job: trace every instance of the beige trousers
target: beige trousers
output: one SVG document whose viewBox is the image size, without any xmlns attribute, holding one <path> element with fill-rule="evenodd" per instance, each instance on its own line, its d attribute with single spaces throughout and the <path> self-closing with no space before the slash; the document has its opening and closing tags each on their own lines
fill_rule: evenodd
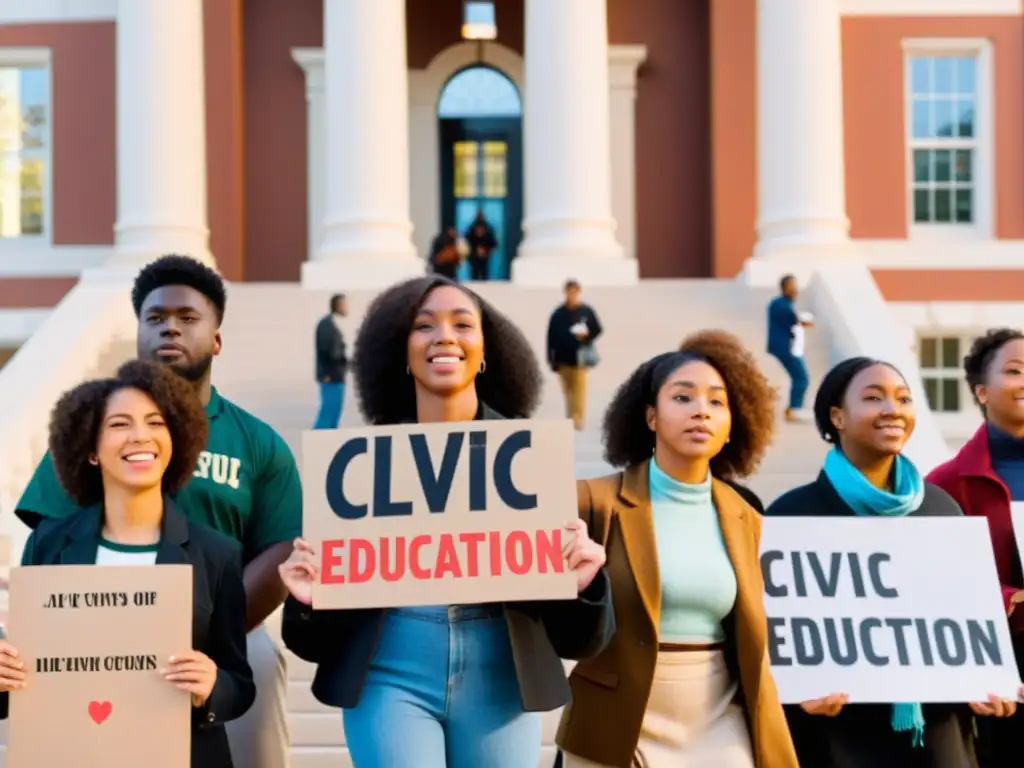
<svg viewBox="0 0 1024 768">
<path fill-rule="evenodd" d="M 721 650 L 659 652 L 652 688 L 633 764 L 637 768 L 755 768 L 750 737 L 743 709 L 736 703 L 737 685 L 732 680 Z M 564 768 L 609 768 L 567 753 L 564 757 Z"/>
<path fill-rule="evenodd" d="M 256 699 L 249 711 L 239 719 L 228 722 L 226 726 L 233 762 L 236 768 L 288 768 L 290 747 L 287 719 L 287 672 L 284 656 L 264 625 L 250 631 L 247 637 L 247 654 L 256 686 Z"/>
<path fill-rule="evenodd" d="M 573 420 L 577 432 L 583 430 L 585 421 L 586 405 L 587 368 L 582 366 L 571 366 L 559 365 L 558 370 L 566 405 L 566 415 Z"/>
</svg>

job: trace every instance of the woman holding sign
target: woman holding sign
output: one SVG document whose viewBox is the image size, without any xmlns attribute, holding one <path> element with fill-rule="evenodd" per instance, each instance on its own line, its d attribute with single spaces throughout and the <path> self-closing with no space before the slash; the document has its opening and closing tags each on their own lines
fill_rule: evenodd
<svg viewBox="0 0 1024 768">
<path fill-rule="evenodd" d="M 915 426 L 915 408 L 909 385 L 893 365 L 859 356 L 839 363 L 822 380 L 814 404 L 815 423 L 823 439 L 832 445 L 821 473 L 814 482 L 789 491 L 769 506 L 766 515 L 856 516 L 871 517 L 954 516 L 963 514 L 953 499 L 939 487 L 925 481 L 915 466 L 901 453 Z M 785 708 L 801 764 L 821 768 L 971 768 L 976 765 L 970 714 L 1002 716 L 1013 714 L 1016 705 L 993 696 L 989 702 L 969 706 L 913 703 L 848 705 L 845 694 L 825 692 L 823 699 Z"/>
<path fill-rule="evenodd" d="M 579 659 L 595 655 L 606 645 L 615 628 L 603 547 L 591 540 L 585 523 L 575 518 L 567 525 L 575 535 L 564 554 L 576 578 L 579 598 L 574 601 L 517 602 L 477 605 L 351 610 L 312 610 L 312 587 L 320 565 L 309 543 L 297 540 L 292 558 L 281 567 L 282 578 L 292 595 L 285 604 L 282 633 L 286 646 L 305 660 L 318 664 L 312 691 L 322 703 L 343 709 L 345 734 L 355 768 L 536 768 L 540 758 L 541 713 L 563 706 L 570 696 L 560 658 Z M 381 294 L 371 303 L 355 344 L 356 385 L 363 417 L 373 425 L 484 420 L 529 417 L 539 400 L 541 383 L 538 365 L 528 341 L 516 327 L 473 292 L 440 276 L 404 281 Z"/>
<path fill-rule="evenodd" d="M 195 768 L 233 768 L 224 723 L 245 714 L 255 699 L 255 686 L 246 656 L 245 602 L 238 545 L 210 528 L 189 521 L 166 496 L 188 482 L 207 439 L 208 424 L 202 407 L 189 383 L 163 367 L 141 362 L 124 364 L 113 378 L 85 382 L 62 396 L 51 415 L 49 447 L 59 479 L 82 510 L 65 518 L 46 519 L 34 530 L 25 547 L 22 565 L 115 565 L 192 564 L 193 571 L 192 647 L 161 661 L 163 678 L 192 699 L 191 765 Z M 0 717 L 7 718 L 9 695 L 32 685 L 30 674 L 19 651 L 4 639 L 0 643 Z M 48 725 L 60 732 L 60 722 Z M 146 756 L 141 754 L 136 765 L 142 765 Z"/>
<path fill-rule="evenodd" d="M 759 553 L 760 515 L 726 480 L 751 473 L 763 456 L 772 436 L 776 395 L 750 355 L 731 334 L 711 330 L 688 339 L 685 351 L 662 354 L 641 365 L 618 390 L 604 418 L 605 448 L 607 462 L 625 469 L 616 475 L 578 482 L 580 514 L 605 541 L 618 631 L 607 649 L 595 658 L 580 662 L 571 673 L 572 702 L 564 710 L 557 740 L 564 752 L 566 768 L 630 768 L 639 764 L 651 768 L 794 768 L 798 765 L 769 666 Z"/>
<path fill-rule="evenodd" d="M 951 494 L 967 515 L 985 516 L 988 521 L 1004 602 L 1008 615 L 1018 670 L 1024 673 L 1024 581 L 1011 510 L 1024 504 L 1024 380 L 1024 332 L 1018 329 L 1003 328 L 991 330 L 975 340 L 963 362 L 966 380 L 985 421 L 953 458 L 933 471 L 928 479 Z M 1024 745 L 1024 709 L 1019 709 L 1014 716 L 1004 719 L 985 719 L 978 722 L 978 756 L 981 768 L 1000 768 L 1013 758 L 1019 762 Z M 1016 533 L 1024 541 L 1024 528 Z"/>
</svg>

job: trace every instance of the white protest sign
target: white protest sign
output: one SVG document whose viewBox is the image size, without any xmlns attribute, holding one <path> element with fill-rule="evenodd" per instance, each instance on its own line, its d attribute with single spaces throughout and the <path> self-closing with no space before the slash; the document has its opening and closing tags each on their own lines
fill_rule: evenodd
<svg viewBox="0 0 1024 768">
<path fill-rule="evenodd" d="M 571 536 L 564 526 L 577 515 L 572 422 L 510 419 L 305 432 L 303 438 L 304 536 L 317 548 L 321 579 L 314 585 L 313 602 L 315 609 L 385 607 L 536 600 L 571 600 L 577 597 L 576 579 L 561 555 Z"/>
<path fill-rule="evenodd" d="M 1020 684 L 998 580 L 986 519 L 965 517 L 857 518 L 778 517 L 764 519 L 761 547 L 761 566 L 765 584 L 765 605 L 768 618 L 768 654 L 782 703 L 797 703 L 836 693 L 848 693 L 851 702 L 864 703 L 985 701 L 991 692 L 1015 701 Z"/>
</svg>

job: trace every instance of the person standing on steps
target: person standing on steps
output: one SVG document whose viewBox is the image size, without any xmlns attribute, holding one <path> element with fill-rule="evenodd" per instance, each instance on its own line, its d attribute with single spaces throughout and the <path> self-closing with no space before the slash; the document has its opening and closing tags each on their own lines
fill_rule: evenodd
<svg viewBox="0 0 1024 768">
<path fill-rule="evenodd" d="M 952 459 L 932 470 L 927 479 L 948 492 L 966 513 L 987 518 L 1018 671 L 1024 671 L 1024 576 L 1016 544 L 1011 512 L 1012 504 L 1024 501 L 1024 331 L 1008 328 L 992 329 L 975 340 L 963 363 L 966 381 L 985 421 Z M 986 718 L 977 720 L 977 750 L 980 768 L 1001 768 L 1024 749 L 1024 713 L 1019 709 L 1012 717 L 1002 719 Z"/>
<path fill-rule="evenodd" d="M 617 630 L 606 650 L 577 664 L 570 676 L 572 700 L 563 712 L 557 738 L 566 768 L 795 768 L 798 764 L 771 672 L 759 550 L 762 517 L 723 478 L 748 475 L 757 467 L 772 439 L 777 395 L 750 354 L 733 335 L 711 330 L 689 341 L 690 350 L 660 354 L 639 366 L 619 388 L 605 413 L 605 458 L 619 473 L 577 483 L 579 514 L 605 545 Z"/>
<path fill-rule="evenodd" d="M 343 318 L 347 315 L 347 304 L 345 295 L 337 294 L 330 299 L 330 313 L 319 321 L 315 334 L 316 375 L 320 393 L 320 407 L 313 429 L 336 429 L 340 421 L 344 402 L 345 384 L 348 362 L 342 327 Z"/>
<path fill-rule="evenodd" d="M 191 768 L 245 768 L 243 763 L 232 760 L 224 725 L 246 713 L 257 695 L 245 650 L 245 595 L 242 581 L 241 546 L 230 538 L 184 516 L 168 496 L 188 482 L 207 439 L 208 420 L 193 388 L 162 366 L 132 360 L 120 367 L 114 377 L 84 382 L 63 395 L 51 413 L 49 443 L 58 476 L 77 508 L 66 517 L 45 519 L 30 536 L 20 563 L 24 566 L 189 564 L 193 572 L 192 637 L 195 645 L 160 663 L 167 682 L 191 693 Z M 0 640 L 0 720 L 8 717 L 9 698 L 32 684 L 21 665 L 15 667 L 19 652 L 5 640 Z M 100 765 L 83 755 L 74 764 Z"/>
<path fill-rule="evenodd" d="M 939 486 L 925 480 L 912 462 L 902 452 L 916 425 L 915 405 L 907 381 L 890 363 L 857 356 L 834 365 L 819 385 L 814 404 L 814 419 L 821 438 L 832 446 L 816 480 L 788 491 L 769 505 L 765 516 L 797 516 L 890 519 L 912 516 L 956 517 L 963 514 L 955 500 Z M 823 690 L 819 699 L 784 707 L 800 765 L 816 768 L 976 768 L 972 715 L 1003 718 L 1015 713 L 1016 703 L 991 694 L 988 701 L 965 704 L 925 703 L 851 703 L 844 692 Z M 999 766 L 1020 765 L 1019 754 L 1017 760 Z"/>
<path fill-rule="evenodd" d="M 228 735 L 235 764 L 241 768 L 286 768 L 289 764 L 289 738 L 286 707 L 287 676 L 284 656 L 263 623 L 282 603 L 286 594 L 277 567 L 289 557 L 294 539 L 301 533 L 302 493 L 296 462 L 283 438 L 268 425 L 220 395 L 211 383 L 212 360 L 222 349 L 221 327 L 226 307 L 226 289 L 220 275 L 205 265 L 187 256 L 171 255 L 159 258 L 142 269 L 135 280 L 130 299 L 138 319 L 137 352 L 139 359 L 164 365 L 193 385 L 209 419 L 209 436 L 190 481 L 171 498 L 188 519 L 203 523 L 241 542 L 246 606 L 247 652 L 257 688 L 256 702 L 246 715 L 228 724 Z M 78 508 L 60 485 L 50 453 L 45 454 L 16 507 L 16 515 L 32 529 L 44 518 L 66 517 Z"/>
<path fill-rule="evenodd" d="M 601 334 L 603 329 L 595 311 L 581 300 L 581 285 L 574 279 L 568 279 L 564 286 L 565 303 L 555 309 L 550 318 L 547 333 L 547 356 L 550 367 L 559 375 L 565 399 L 567 417 L 572 419 L 577 431 L 583 431 L 585 424 L 587 376 L 589 368 L 596 366 L 598 357 L 594 343 Z"/>
<path fill-rule="evenodd" d="M 599 653 L 614 633 L 614 616 L 602 545 L 594 541 L 574 508 L 564 511 L 572 537 L 563 554 L 576 578 L 577 599 L 349 610 L 312 610 L 312 587 L 321 563 L 310 544 L 296 539 L 294 553 L 280 573 L 291 594 L 285 604 L 281 635 L 288 649 L 317 666 L 311 692 L 323 704 L 340 709 L 354 768 L 537 768 L 541 756 L 542 713 L 562 706 L 570 699 L 561 659 L 580 659 Z M 354 373 L 360 408 L 368 424 L 460 423 L 531 417 L 540 398 L 541 380 L 538 363 L 527 339 L 515 325 L 475 293 L 437 275 L 402 282 L 381 293 L 370 306 L 355 342 Z"/>
<path fill-rule="evenodd" d="M 768 304 L 768 314 L 767 351 L 780 362 L 791 380 L 790 398 L 784 415 L 788 422 L 806 422 L 811 417 L 804 409 L 804 402 L 809 384 L 809 375 L 804 361 L 805 329 L 814 323 L 810 313 L 797 313 L 794 303 L 798 293 L 797 281 L 793 275 L 785 275 L 780 282 L 780 294 Z"/>
<path fill-rule="evenodd" d="M 469 248 L 469 259 L 472 281 L 484 281 L 489 279 L 489 268 L 490 258 L 498 243 L 493 229 L 486 219 L 482 210 L 478 210 L 473 222 L 465 233 L 465 240 Z"/>
<path fill-rule="evenodd" d="M 433 240 L 428 260 L 432 271 L 454 281 L 458 279 L 458 272 L 469 251 L 469 247 L 465 240 L 459 235 L 455 227 L 447 224 Z"/>
</svg>

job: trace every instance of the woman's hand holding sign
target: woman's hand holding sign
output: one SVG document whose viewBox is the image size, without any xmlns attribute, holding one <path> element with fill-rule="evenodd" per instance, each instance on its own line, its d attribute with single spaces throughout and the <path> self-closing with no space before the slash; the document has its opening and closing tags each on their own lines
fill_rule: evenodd
<svg viewBox="0 0 1024 768">
<path fill-rule="evenodd" d="M 280 578 L 292 596 L 301 603 L 305 605 L 311 605 L 313 585 L 317 577 L 317 566 L 315 560 L 315 553 L 311 545 L 301 538 L 297 538 L 294 542 L 292 553 L 286 561 L 279 566 Z"/>
<path fill-rule="evenodd" d="M 566 529 L 575 535 L 564 549 L 563 554 L 569 568 L 576 576 L 578 592 L 582 593 L 592 582 L 606 561 L 606 553 L 604 547 L 591 539 L 585 522 L 580 519 L 576 519 L 566 524 Z"/>
<path fill-rule="evenodd" d="M 0 640 L 0 692 L 6 693 L 26 688 L 27 678 L 23 663 L 20 659 L 17 650 L 5 640 Z"/>
<path fill-rule="evenodd" d="M 836 693 L 819 699 L 804 702 L 800 705 L 803 710 L 809 714 L 830 717 L 834 717 L 839 715 L 843 708 L 848 702 L 849 698 L 847 694 Z"/>
<path fill-rule="evenodd" d="M 1003 699 L 995 694 L 990 694 L 987 702 L 970 703 L 969 706 L 973 713 L 979 716 L 1006 717 L 1010 717 L 1014 715 L 1017 709 L 1017 702 Z M 1024 686 L 1022 686 L 1018 693 L 1018 697 L 1020 701 L 1024 701 Z"/>
<path fill-rule="evenodd" d="M 191 650 L 186 653 L 170 657 L 170 666 L 162 671 L 165 679 L 180 689 L 191 693 L 193 707 L 202 707 L 209 697 L 216 681 L 217 673 L 216 664 L 207 656 L 200 651 Z"/>
</svg>

